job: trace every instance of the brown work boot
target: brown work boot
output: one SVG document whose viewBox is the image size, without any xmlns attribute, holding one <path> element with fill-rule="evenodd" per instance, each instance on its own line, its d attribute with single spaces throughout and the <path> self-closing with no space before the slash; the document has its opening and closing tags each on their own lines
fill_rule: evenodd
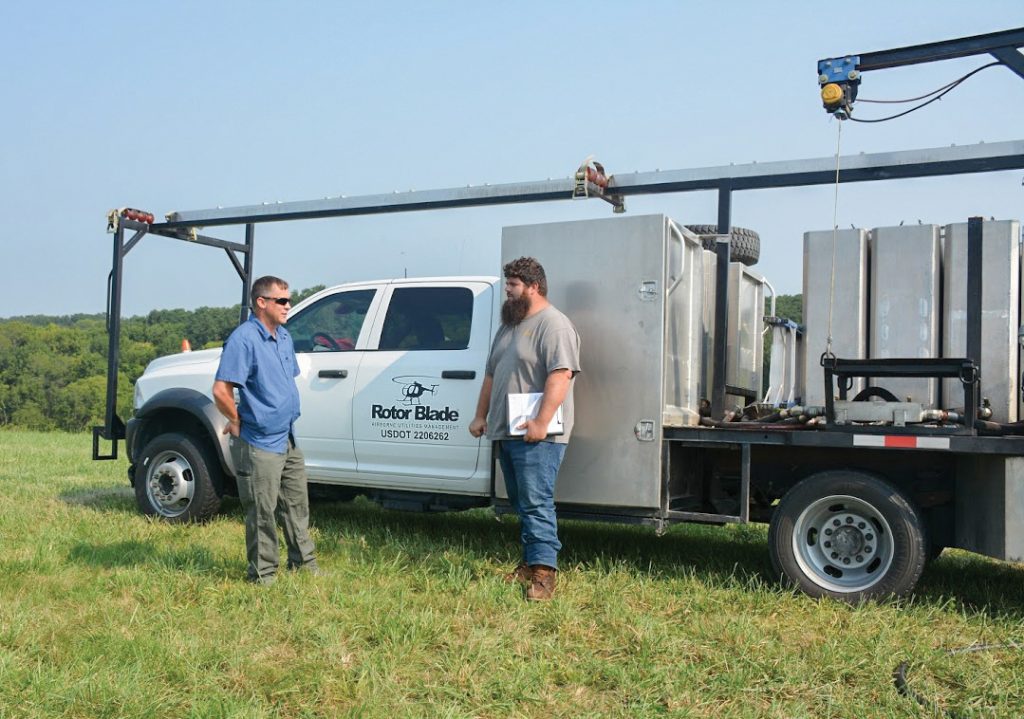
<svg viewBox="0 0 1024 719">
<path fill-rule="evenodd" d="M 531 582 L 526 594 L 527 601 L 547 601 L 552 599 L 555 590 L 557 579 L 557 573 L 555 569 L 542 565 L 533 565 L 528 568 L 532 571 Z"/>
<path fill-rule="evenodd" d="M 510 572 L 504 575 L 503 578 L 506 583 L 517 583 L 525 585 L 530 585 L 532 574 L 532 570 L 525 562 L 521 562 Z"/>
</svg>

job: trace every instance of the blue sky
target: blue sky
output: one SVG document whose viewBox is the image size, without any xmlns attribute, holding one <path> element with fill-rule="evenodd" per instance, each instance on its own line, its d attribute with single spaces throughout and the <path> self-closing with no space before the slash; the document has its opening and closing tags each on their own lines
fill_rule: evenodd
<svg viewBox="0 0 1024 719">
<path fill-rule="evenodd" d="M 834 16 L 823 3 L 545 2 L 494 3 L 472 2 L 301 2 L 5 3 L 0 14 L 5 106 L 0 116 L 0 240 L 7 290 L 0 316 L 102 311 L 112 251 L 104 216 L 112 207 L 133 206 L 162 216 L 169 211 L 567 176 L 591 153 L 613 173 L 832 156 L 837 126 L 820 108 L 815 80 L 817 59 L 1024 26 L 1024 2 L 891 2 L 837 5 Z M 296 287 L 401 275 L 496 274 L 502 225 L 610 216 L 607 204 L 591 201 L 259 225 L 256 232 L 255 271 L 285 276 Z M 981 73 L 931 107 L 891 123 L 843 125 L 843 154 L 1024 139 L 1024 81 L 1001 67 Z M 979 176 L 851 185 L 840 189 L 839 224 L 871 227 L 906 222 L 956 222 L 973 215 L 1024 217 L 1024 170 Z M 149 236 L 126 257 L 125 315 L 157 308 L 233 304 L 239 296 L 238 278 L 222 251 Z M 803 231 L 831 228 L 833 190 L 825 187 L 739 193 L 733 199 L 733 222 L 762 233 L 761 270 L 783 294 L 800 292 Z M 982 57 L 866 74 L 861 97 L 910 97 L 931 90 L 986 62 Z M 711 192 L 629 199 L 629 213 L 663 212 L 684 223 L 713 223 L 716 199 Z M 209 234 L 240 240 L 242 228 L 219 228 Z M 861 104 L 864 117 L 885 113 Z"/>
</svg>

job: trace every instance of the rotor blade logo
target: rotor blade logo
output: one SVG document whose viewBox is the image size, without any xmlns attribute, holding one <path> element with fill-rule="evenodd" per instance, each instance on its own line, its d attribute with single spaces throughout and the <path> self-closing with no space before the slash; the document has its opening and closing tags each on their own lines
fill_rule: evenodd
<svg viewBox="0 0 1024 719">
<path fill-rule="evenodd" d="M 439 384 L 436 377 L 416 376 L 401 376 L 395 377 L 391 380 L 401 386 L 401 395 L 397 401 L 407 406 L 422 405 L 422 398 L 425 394 L 436 395 Z"/>
</svg>

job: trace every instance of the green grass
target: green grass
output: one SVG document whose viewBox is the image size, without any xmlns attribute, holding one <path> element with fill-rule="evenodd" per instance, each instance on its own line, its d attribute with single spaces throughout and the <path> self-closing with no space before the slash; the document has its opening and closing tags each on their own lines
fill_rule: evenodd
<svg viewBox="0 0 1024 719">
<path fill-rule="evenodd" d="M 852 607 L 793 594 L 777 586 L 769 576 L 764 528 L 678 526 L 660 539 L 645 528 L 563 522 L 564 555 L 557 600 L 547 605 L 531 605 L 499 577 L 518 559 L 516 522 L 481 511 L 444 515 L 411 515 L 382 510 L 364 501 L 314 504 L 312 525 L 325 578 L 285 575 L 269 589 L 245 584 L 243 527 L 237 502 L 229 501 L 219 519 L 202 526 L 172 526 L 138 515 L 123 462 L 91 462 L 88 436 L 0 431 L 0 717 L 854 717 L 916 717 L 936 715 L 894 690 L 892 671 L 905 660 L 912 689 L 939 707 L 965 717 L 1024 715 L 1024 650 L 1005 648 L 951 655 L 946 650 L 977 643 L 1024 643 L 1024 572 L 1020 567 L 950 551 L 927 569 L 916 594 L 910 600 Z"/>
</svg>

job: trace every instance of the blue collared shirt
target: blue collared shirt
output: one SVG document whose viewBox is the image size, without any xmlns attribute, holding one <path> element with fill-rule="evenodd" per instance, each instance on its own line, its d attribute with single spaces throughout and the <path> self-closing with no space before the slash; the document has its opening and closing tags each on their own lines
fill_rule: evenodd
<svg viewBox="0 0 1024 719">
<path fill-rule="evenodd" d="M 241 420 L 241 437 L 247 442 L 261 449 L 280 454 L 286 453 L 289 434 L 293 434 L 294 421 L 300 416 L 299 394 L 294 378 L 300 373 L 291 336 L 282 325 L 277 328 L 275 338 L 254 315 L 248 321 L 237 327 L 231 334 L 225 344 L 215 379 L 235 384 L 239 390 L 238 414 Z"/>
</svg>

